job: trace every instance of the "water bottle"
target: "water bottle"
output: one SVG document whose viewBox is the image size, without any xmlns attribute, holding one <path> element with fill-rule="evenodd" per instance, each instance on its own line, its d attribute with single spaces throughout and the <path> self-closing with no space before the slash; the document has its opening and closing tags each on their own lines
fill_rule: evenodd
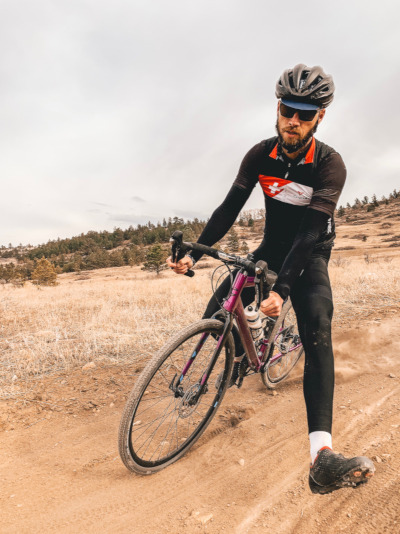
<svg viewBox="0 0 400 534">
<path fill-rule="evenodd" d="M 253 340 L 255 341 L 259 340 L 262 336 L 263 332 L 262 322 L 258 311 L 257 311 L 250 305 L 245 308 L 245 315 L 248 322 L 248 325 L 252 334 Z"/>
</svg>

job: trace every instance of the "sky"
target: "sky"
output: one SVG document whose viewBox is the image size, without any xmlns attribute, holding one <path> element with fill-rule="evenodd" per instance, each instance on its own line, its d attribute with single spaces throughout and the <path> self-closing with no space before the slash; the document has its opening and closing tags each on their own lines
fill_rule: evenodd
<svg viewBox="0 0 400 534">
<path fill-rule="evenodd" d="M 226 196 L 246 152 L 259 141 L 275 135 L 276 107 L 275 84 L 282 72 L 298 63 L 321 66 L 335 78 L 336 96 L 315 136 L 336 149 L 343 156 L 349 175 L 339 203 L 352 202 L 356 197 L 388 195 L 394 188 L 400 189 L 400 154 L 398 141 L 400 68 L 400 34 L 398 27 L 400 8 L 393 0 L 367 4 L 364 0 L 327 2 L 316 1 L 218 0 L 78 0 L 0 0 L 0 177 L 2 191 L 0 209 L 0 245 L 37 244 L 94 230 L 114 230 L 174 216 L 207 219 Z M 247 202 L 245 209 L 264 207 L 259 187 Z"/>
</svg>

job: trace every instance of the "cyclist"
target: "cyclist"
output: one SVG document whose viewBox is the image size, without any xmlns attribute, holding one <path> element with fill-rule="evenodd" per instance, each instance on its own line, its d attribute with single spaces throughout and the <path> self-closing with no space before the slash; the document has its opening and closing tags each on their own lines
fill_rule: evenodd
<svg viewBox="0 0 400 534">
<path fill-rule="evenodd" d="M 284 300 L 290 295 L 297 318 L 299 331 L 305 351 L 305 364 L 303 385 L 307 414 L 311 459 L 309 482 L 312 493 L 327 493 L 346 486 L 358 486 L 374 474 L 374 463 L 366 457 L 346 458 L 332 451 L 332 415 L 334 384 L 334 364 L 331 336 L 331 323 L 333 312 L 332 294 L 327 268 L 335 236 L 334 211 L 346 178 L 346 168 L 340 155 L 332 148 L 316 139 L 314 135 L 326 112 L 326 108 L 333 100 L 335 87 L 331 76 L 326 74 L 321 67 L 298 64 L 292 69 L 286 69 L 276 84 L 277 109 L 276 136 L 260 142 L 247 153 L 242 162 L 237 176 L 223 203 L 215 210 L 198 240 L 199 243 L 211 246 L 221 239 L 233 224 L 255 186 L 259 183 L 264 193 L 266 212 L 264 235 L 261 244 L 253 253 L 254 261 L 266 260 L 270 269 L 278 273 L 278 279 L 269 297 L 260 304 L 261 311 L 266 315 L 279 316 Z M 208 304 L 204 317 L 211 317 L 219 308 L 218 301 L 227 295 L 230 285 L 229 276 L 221 285 Z M 194 252 L 175 264 L 169 257 L 167 263 L 178 274 L 183 274 L 195 265 L 202 254 Z M 243 304 L 250 304 L 254 299 L 254 288 L 246 288 L 242 294 Z M 234 370 L 236 374 L 240 362 L 236 360 Z"/>
</svg>

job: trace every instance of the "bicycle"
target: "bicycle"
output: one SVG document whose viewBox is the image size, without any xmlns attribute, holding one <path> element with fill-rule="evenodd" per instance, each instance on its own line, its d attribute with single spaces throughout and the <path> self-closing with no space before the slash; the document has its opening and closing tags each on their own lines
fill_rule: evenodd
<svg viewBox="0 0 400 534">
<path fill-rule="evenodd" d="M 174 259 L 178 260 L 191 250 L 197 250 L 218 260 L 227 266 L 231 277 L 231 291 L 221 304 L 221 309 L 210 319 L 203 319 L 190 325 L 179 332 L 161 348 L 148 363 L 137 380 L 127 400 L 121 420 L 118 439 L 119 451 L 122 461 L 129 470 L 141 474 L 153 474 L 181 458 L 200 437 L 210 423 L 221 403 L 230 382 L 235 352 L 234 335 L 239 337 L 245 352 L 243 360 L 247 365 L 241 365 L 237 386 L 241 386 L 245 375 L 260 372 L 264 386 L 273 388 L 288 376 L 301 357 L 303 350 L 290 298 L 285 301 L 280 316 L 263 318 L 262 335 L 255 340 L 249 327 L 240 295 L 244 287 L 255 287 L 256 311 L 276 280 L 276 274 L 268 269 L 266 262 L 258 261 L 255 265 L 250 259 L 222 252 L 216 249 L 195 243 L 182 242 L 182 232 L 175 232 L 171 238 Z M 190 271 L 185 275 L 193 276 L 194 272 Z M 232 274 L 231 267 L 238 270 Z"/>
</svg>

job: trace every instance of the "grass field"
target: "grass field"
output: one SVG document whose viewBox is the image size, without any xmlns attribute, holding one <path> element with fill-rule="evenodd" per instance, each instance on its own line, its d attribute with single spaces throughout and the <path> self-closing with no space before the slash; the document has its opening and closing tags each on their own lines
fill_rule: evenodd
<svg viewBox="0 0 400 534">
<path fill-rule="evenodd" d="M 0 381 L 0 396 L 14 395 L 24 390 L 32 380 L 45 374 L 80 366 L 92 361 L 113 364 L 135 362 L 140 368 L 153 352 L 165 342 L 171 333 L 200 318 L 211 293 L 210 277 L 213 269 L 200 269 L 192 280 L 166 271 L 159 276 L 142 272 L 138 267 L 123 267 L 78 274 L 60 275 L 58 286 L 39 289 L 30 284 L 20 289 L 7 285 L 0 289 L 1 330 L 0 363 L 2 370 Z M 370 256 L 367 264 L 363 256 L 346 258 L 337 254 L 329 264 L 335 300 L 335 326 L 342 326 L 360 319 L 378 319 L 389 313 L 395 313 L 400 303 L 400 256 Z"/>
</svg>

